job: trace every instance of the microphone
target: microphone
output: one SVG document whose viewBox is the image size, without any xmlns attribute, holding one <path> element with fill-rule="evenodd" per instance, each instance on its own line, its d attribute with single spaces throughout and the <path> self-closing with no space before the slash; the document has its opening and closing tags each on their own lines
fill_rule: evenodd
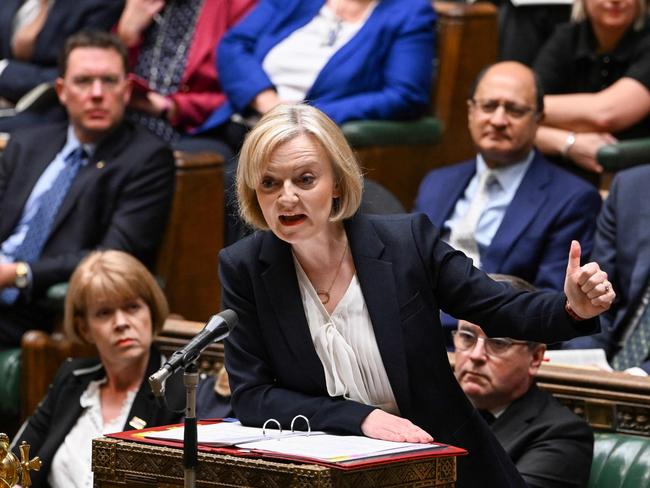
<svg viewBox="0 0 650 488">
<path fill-rule="evenodd" d="M 178 369 L 183 368 L 194 362 L 205 348 L 212 343 L 226 338 L 238 322 L 237 314 L 233 311 L 228 309 L 212 316 L 206 325 L 187 345 L 175 352 L 167 362 L 155 373 L 149 377 L 149 383 L 153 393 L 157 398 L 161 398 L 164 394 L 164 384 L 167 378 L 176 372 Z"/>
</svg>

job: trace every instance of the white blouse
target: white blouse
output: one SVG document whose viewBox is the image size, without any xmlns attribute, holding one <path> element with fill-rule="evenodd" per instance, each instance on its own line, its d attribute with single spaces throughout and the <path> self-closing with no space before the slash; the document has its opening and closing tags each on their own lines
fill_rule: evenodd
<svg viewBox="0 0 650 488">
<path fill-rule="evenodd" d="M 137 390 L 128 391 L 119 415 L 106 424 L 103 423 L 100 394 L 100 386 L 106 382 L 106 378 L 90 383 L 80 398 L 80 405 L 84 409 L 76 423 L 69 432 L 54 456 L 48 477 L 48 481 L 52 488 L 91 488 L 93 484 L 93 476 L 91 467 L 92 453 L 92 439 L 100 437 L 104 434 L 118 432 L 123 430 L 137 392 Z"/>
<path fill-rule="evenodd" d="M 374 1 L 370 5 L 361 19 L 355 22 L 340 21 L 327 4 L 323 5 L 318 14 L 308 23 L 295 31 L 275 46 L 268 52 L 263 61 L 263 69 L 274 85 L 280 99 L 284 101 L 295 102 L 303 101 L 307 93 L 313 85 L 318 75 L 333 55 L 344 45 L 361 29 L 378 2 Z"/>
<path fill-rule="evenodd" d="M 303 304 L 315 349 L 324 369 L 328 394 L 334 397 L 339 396 L 365 404 L 375 406 L 392 414 L 399 415 L 399 411 L 377 344 L 372 324 L 356 273 L 347 290 L 331 315 L 325 309 L 308 277 L 294 255 L 294 260 Z"/>
</svg>

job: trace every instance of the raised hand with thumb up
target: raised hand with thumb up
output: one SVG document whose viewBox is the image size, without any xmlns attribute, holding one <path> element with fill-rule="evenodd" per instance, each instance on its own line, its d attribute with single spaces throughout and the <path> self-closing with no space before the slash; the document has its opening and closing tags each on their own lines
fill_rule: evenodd
<svg viewBox="0 0 650 488">
<path fill-rule="evenodd" d="M 578 241 L 572 241 L 568 261 L 564 287 L 564 291 L 571 311 L 580 318 L 587 319 L 594 317 L 609 309 L 616 296 L 612 286 L 607 277 L 607 273 L 600 269 L 598 263 L 592 262 L 580 266 L 581 248 Z"/>
</svg>

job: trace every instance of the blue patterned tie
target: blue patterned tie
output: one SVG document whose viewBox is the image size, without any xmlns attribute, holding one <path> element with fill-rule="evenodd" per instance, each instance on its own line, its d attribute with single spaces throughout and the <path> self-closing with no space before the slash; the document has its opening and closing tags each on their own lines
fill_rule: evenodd
<svg viewBox="0 0 650 488">
<path fill-rule="evenodd" d="M 71 152 L 66 158 L 64 167 L 53 182 L 50 188 L 41 195 L 38 209 L 28 224 L 28 229 L 22 242 L 16 249 L 14 253 L 14 261 L 22 261 L 31 262 L 37 260 L 40 256 L 60 207 L 83 161 L 87 156 L 81 146 Z M 0 292 L 0 301 L 11 305 L 17 299 L 19 292 L 14 288 L 6 288 Z"/>
<path fill-rule="evenodd" d="M 632 328 L 632 332 L 627 338 L 619 351 L 614 356 L 612 360 L 612 365 L 616 370 L 623 371 L 629 368 L 641 365 L 648 357 L 650 350 L 650 282 L 643 295 L 640 303 L 635 315 L 630 322 Z"/>
<path fill-rule="evenodd" d="M 39 208 L 29 223 L 27 231 L 23 241 L 14 252 L 15 261 L 33 261 L 39 258 L 61 204 L 65 197 L 77 173 L 82 162 L 86 157 L 83 147 L 78 147 L 66 157 L 64 167 L 53 182 L 51 188 L 41 195 Z"/>
</svg>

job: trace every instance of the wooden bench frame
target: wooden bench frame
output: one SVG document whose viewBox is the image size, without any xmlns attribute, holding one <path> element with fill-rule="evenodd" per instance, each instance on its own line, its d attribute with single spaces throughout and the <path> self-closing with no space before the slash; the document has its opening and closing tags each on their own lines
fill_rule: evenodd
<svg viewBox="0 0 650 488">
<path fill-rule="evenodd" d="M 207 321 L 209 317 L 219 311 L 221 289 L 218 274 L 218 254 L 224 243 L 224 191 L 223 158 L 215 153 L 192 153 L 175 152 L 176 171 L 175 190 L 171 213 L 159 254 L 156 269 L 156 273 L 162 280 L 171 311 L 189 320 Z"/>
</svg>

